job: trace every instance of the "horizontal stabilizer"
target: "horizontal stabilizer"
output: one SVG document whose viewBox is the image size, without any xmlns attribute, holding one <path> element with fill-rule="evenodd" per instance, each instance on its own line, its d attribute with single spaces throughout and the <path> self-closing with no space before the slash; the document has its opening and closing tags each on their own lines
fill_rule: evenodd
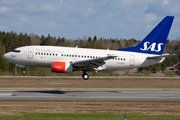
<svg viewBox="0 0 180 120">
<path fill-rule="evenodd" d="M 163 54 L 162 55 L 154 56 L 150 56 L 146 58 L 148 59 L 156 59 L 160 58 L 173 56 L 177 54 Z"/>
</svg>

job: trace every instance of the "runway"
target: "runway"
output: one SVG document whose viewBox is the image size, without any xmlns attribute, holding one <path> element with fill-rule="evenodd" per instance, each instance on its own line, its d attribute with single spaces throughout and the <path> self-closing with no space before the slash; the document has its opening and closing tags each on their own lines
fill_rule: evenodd
<svg viewBox="0 0 180 120">
<path fill-rule="evenodd" d="M 0 90 L 0 100 L 45 100 L 50 101 L 50 100 L 69 101 L 180 101 L 180 91 L 178 90 L 113 90 L 115 91 L 111 90 Z"/>
</svg>

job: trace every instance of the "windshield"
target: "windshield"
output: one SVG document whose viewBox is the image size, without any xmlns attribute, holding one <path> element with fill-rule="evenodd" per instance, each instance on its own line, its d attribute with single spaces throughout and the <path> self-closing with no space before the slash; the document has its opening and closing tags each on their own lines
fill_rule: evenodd
<svg viewBox="0 0 180 120">
<path fill-rule="evenodd" d="M 12 50 L 12 52 L 19 53 L 21 51 L 19 50 Z"/>
</svg>

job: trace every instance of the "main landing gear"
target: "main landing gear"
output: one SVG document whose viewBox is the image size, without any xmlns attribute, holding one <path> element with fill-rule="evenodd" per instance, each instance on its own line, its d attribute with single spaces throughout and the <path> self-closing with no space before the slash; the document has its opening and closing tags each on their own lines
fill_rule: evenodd
<svg viewBox="0 0 180 120">
<path fill-rule="evenodd" d="M 89 78 L 89 76 L 86 72 L 85 70 L 82 75 L 82 77 L 84 80 L 88 80 Z"/>
</svg>

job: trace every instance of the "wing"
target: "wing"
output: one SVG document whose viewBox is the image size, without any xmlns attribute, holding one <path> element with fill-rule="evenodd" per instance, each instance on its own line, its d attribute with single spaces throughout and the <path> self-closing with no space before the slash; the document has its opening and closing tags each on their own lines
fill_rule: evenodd
<svg viewBox="0 0 180 120">
<path fill-rule="evenodd" d="M 107 57 L 103 57 L 92 59 L 78 61 L 74 61 L 70 63 L 74 65 L 74 66 L 81 67 L 85 67 L 89 70 L 93 70 L 91 69 L 98 71 L 103 70 L 101 69 L 106 69 L 106 67 L 104 65 L 106 60 L 108 60 L 116 57 L 118 56 L 105 56 Z"/>
</svg>

